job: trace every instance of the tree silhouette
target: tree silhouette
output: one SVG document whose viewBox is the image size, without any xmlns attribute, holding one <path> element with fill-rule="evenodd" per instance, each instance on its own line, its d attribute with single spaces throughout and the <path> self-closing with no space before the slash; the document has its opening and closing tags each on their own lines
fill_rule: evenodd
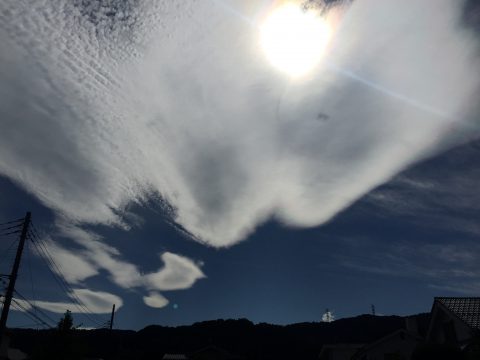
<svg viewBox="0 0 480 360">
<path fill-rule="evenodd" d="M 57 329 L 62 332 L 66 332 L 72 329 L 73 327 L 73 318 L 70 310 L 67 310 L 64 314 L 64 315 L 59 321 L 57 325 Z"/>
</svg>

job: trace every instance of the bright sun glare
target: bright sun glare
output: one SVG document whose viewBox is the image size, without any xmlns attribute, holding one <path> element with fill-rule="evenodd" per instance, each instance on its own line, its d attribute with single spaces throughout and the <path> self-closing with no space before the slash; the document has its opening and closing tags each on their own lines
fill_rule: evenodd
<svg viewBox="0 0 480 360">
<path fill-rule="evenodd" d="M 330 38 L 331 31 L 325 20 L 313 11 L 304 10 L 299 6 L 293 3 L 287 3 L 276 8 L 269 14 L 264 22 L 260 27 L 261 45 L 269 61 L 277 68 L 295 77 L 302 76 L 314 68 L 320 61 Z"/>
</svg>

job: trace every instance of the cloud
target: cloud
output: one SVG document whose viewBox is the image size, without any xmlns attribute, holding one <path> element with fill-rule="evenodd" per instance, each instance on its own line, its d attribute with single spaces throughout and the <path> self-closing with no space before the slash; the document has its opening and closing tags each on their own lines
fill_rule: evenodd
<svg viewBox="0 0 480 360">
<path fill-rule="evenodd" d="M 441 290 L 443 292 L 447 291 L 448 292 L 458 293 L 461 294 L 469 296 L 477 296 L 480 290 L 480 282 L 471 282 L 469 283 L 458 283 L 444 286 L 446 285 L 430 284 L 429 287 L 430 287 L 437 290 Z"/>
<path fill-rule="evenodd" d="M 159 293 L 155 292 L 151 292 L 148 296 L 143 296 L 144 303 L 148 306 L 155 308 L 162 308 L 168 305 L 169 301 Z"/>
<path fill-rule="evenodd" d="M 66 249 L 57 244 L 49 238 L 45 242 L 45 246 L 50 254 L 53 254 L 55 260 L 60 269 L 62 269 L 62 273 L 68 283 L 78 283 L 88 278 L 98 274 L 98 269 L 89 261 L 88 257 L 84 257 L 80 256 L 74 252 Z M 38 252 L 37 255 L 41 255 Z"/>
<path fill-rule="evenodd" d="M 157 271 L 149 273 L 141 273 L 137 266 L 125 260 L 117 249 L 102 242 L 102 237 L 95 233 L 61 222 L 57 222 L 57 236 L 73 240 L 76 244 L 77 248 L 70 250 L 49 239 L 45 244 L 59 266 L 61 272 L 69 282 L 78 283 L 98 274 L 100 270 L 106 270 L 109 274 L 110 280 L 117 285 L 125 289 L 138 288 L 151 291 L 149 296 L 144 298 L 147 305 L 154 303 L 158 304 L 163 296 L 153 290 L 159 290 L 163 291 L 187 289 L 193 286 L 196 281 L 206 277 L 198 265 L 189 258 L 169 252 L 165 252 L 159 255 L 164 266 Z"/>
<path fill-rule="evenodd" d="M 474 241 L 465 241 L 461 242 L 457 240 L 444 242 L 427 241 L 421 244 L 415 241 L 414 245 L 411 241 L 381 242 L 361 238 L 361 242 L 351 239 L 346 240 L 350 249 L 343 254 L 336 256 L 337 263 L 346 267 L 359 271 L 394 277 L 403 277 L 421 279 L 432 288 L 474 295 L 478 289 L 480 272 L 478 266 L 480 259 L 480 246 Z"/>
<path fill-rule="evenodd" d="M 427 0 L 420 2 L 360 0 L 353 2 L 340 20 L 327 58 L 313 75 L 300 81 L 288 80 L 271 68 L 259 49 L 255 20 L 260 10 L 253 1 L 231 1 L 231 12 L 213 2 L 199 2 L 177 6 L 168 1 L 146 2 L 114 1 L 106 5 L 101 2 L 5 0 L 0 5 L 0 117 L 3 121 L 0 136 L 0 172 L 28 190 L 57 213 L 75 222 L 127 226 L 122 213 L 129 203 L 139 203 L 159 195 L 174 210 L 173 219 L 198 240 L 215 247 L 230 246 L 245 238 L 259 224 L 273 217 L 291 226 L 319 226 L 378 185 L 416 161 L 458 141 L 454 137 L 476 126 L 472 113 L 480 80 L 474 35 L 460 26 L 462 3 L 454 0 Z M 120 269 L 118 260 L 107 265 L 116 283 L 126 285 L 137 281 L 134 268 Z M 328 121 L 317 121 L 318 114 L 328 114 Z"/>
<path fill-rule="evenodd" d="M 120 252 L 117 249 L 102 242 L 102 238 L 97 234 L 87 231 L 75 226 L 58 223 L 57 226 L 61 235 L 73 240 L 84 249 L 77 255 L 94 266 L 95 268 L 107 270 L 110 275 L 110 279 L 116 284 L 124 288 L 136 286 L 141 282 L 141 277 L 140 272 L 136 266 L 122 259 Z"/>
<path fill-rule="evenodd" d="M 445 153 L 441 157 L 431 159 L 411 168 L 397 176 L 387 184 L 373 191 L 365 197 L 364 205 L 373 206 L 369 211 L 372 216 L 402 216 L 405 220 L 422 227 L 439 228 L 469 236 L 478 236 L 480 232 L 478 217 L 480 213 L 480 195 L 477 190 L 477 185 L 480 181 L 480 172 L 477 165 L 480 158 L 480 140 L 475 140 L 457 147 Z"/>
<path fill-rule="evenodd" d="M 112 308 L 112 304 L 115 304 L 118 310 L 123 304 L 123 302 L 121 298 L 111 293 L 99 291 L 94 291 L 87 289 L 73 289 L 73 294 L 68 294 L 72 299 L 77 298 L 89 309 L 91 313 L 98 314 L 105 314 L 111 312 Z M 29 304 L 34 302 L 34 305 L 41 309 L 56 313 L 64 313 L 67 309 L 74 313 L 86 311 L 82 308 L 80 308 L 75 303 L 69 302 L 64 302 L 42 301 L 37 300 L 33 302 L 29 302 L 21 299 L 14 299 L 22 307 L 29 310 L 33 307 Z M 22 311 L 19 307 L 14 307 L 14 309 Z"/>
<path fill-rule="evenodd" d="M 145 282 L 149 288 L 161 290 L 177 290 L 190 288 L 197 280 L 206 277 L 194 262 L 187 258 L 168 252 L 166 252 L 160 255 L 164 264 L 163 268 L 157 272 L 145 275 Z"/>
</svg>

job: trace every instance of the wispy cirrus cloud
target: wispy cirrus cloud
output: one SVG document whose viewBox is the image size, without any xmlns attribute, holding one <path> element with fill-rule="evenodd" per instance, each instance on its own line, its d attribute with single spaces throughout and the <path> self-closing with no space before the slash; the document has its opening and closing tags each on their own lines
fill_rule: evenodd
<svg viewBox="0 0 480 360">
<path fill-rule="evenodd" d="M 429 286 L 434 289 L 451 292 L 459 294 L 474 296 L 478 295 L 480 291 L 480 282 L 456 282 L 458 283 L 447 285 L 430 284 Z"/>
<path fill-rule="evenodd" d="M 480 195 L 477 190 L 477 185 L 480 181 L 480 172 L 477 165 L 480 158 L 480 140 L 475 140 L 462 145 L 442 154 L 441 163 L 435 158 L 424 162 L 400 174 L 386 185 L 379 188 L 368 194 L 364 199 L 364 204 L 372 206 L 371 214 L 377 216 L 401 216 L 408 221 L 422 227 L 440 228 L 455 233 L 471 236 L 476 236 L 480 234 L 480 226 L 477 219 L 480 214 Z"/>
<path fill-rule="evenodd" d="M 419 159 L 455 142 L 451 138 L 476 126 L 472 114 L 480 80 L 475 35 L 461 27 L 463 3 L 452 0 L 427 0 L 422 2 L 354 0 L 339 24 L 328 55 L 316 72 L 301 81 L 290 81 L 271 68 L 259 49 L 257 28 L 244 18 L 259 19 L 254 1 L 232 1 L 229 5 L 236 11 L 227 11 L 213 2 L 188 3 L 117 1 L 107 4 L 102 2 L 7 0 L 0 3 L 0 116 L 3 125 L 0 135 L 0 173 L 14 180 L 58 213 L 78 223 L 126 224 L 121 212 L 131 202 L 141 203 L 151 195 L 160 195 L 174 210 L 172 218 L 198 240 L 216 247 L 230 246 L 245 238 L 259 224 L 272 216 L 289 225 L 308 227 L 321 224 L 374 188 Z M 116 282 L 128 284 L 132 268 L 122 275 L 115 262 L 109 264 Z M 328 114 L 328 121 L 318 121 L 318 113 Z"/>
<path fill-rule="evenodd" d="M 420 279 L 432 288 L 473 295 L 478 289 L 478 280 L 480 273 L 478 266 L 480 259 L 480 246 L 474 241 L 456 241 L 444 242 L 425 241 L 421 243 L 416 242 L 413 244 L 408 241 L 394 242 L 386 241 L 381 243 L 363 238 L 361 239 L 347 239 L 349 252 L 335 257 L 339 264 L 348 268 L 363 272 L 394 277 L 403 277 Z M 357 255 L 362 247 L 361 256 Z"/>
</svg>

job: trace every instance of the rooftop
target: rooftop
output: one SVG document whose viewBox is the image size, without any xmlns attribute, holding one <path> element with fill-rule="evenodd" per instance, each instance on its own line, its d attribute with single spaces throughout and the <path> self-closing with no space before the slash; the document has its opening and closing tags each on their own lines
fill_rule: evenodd
<svg viewBox="0 0 480 360">
<path fill-rule="evenodd" d="M 185 360 L 187 359 L 186 355 L 182 354 L 165 354 L 162 359 L 165 360 Z"/>
<path fill-rule="evenodd" d="M 436 297 L 435 300 L 440 303 L 453 313 L 472 328 L 480 330 L 480 297 Z"/>
</svg>

